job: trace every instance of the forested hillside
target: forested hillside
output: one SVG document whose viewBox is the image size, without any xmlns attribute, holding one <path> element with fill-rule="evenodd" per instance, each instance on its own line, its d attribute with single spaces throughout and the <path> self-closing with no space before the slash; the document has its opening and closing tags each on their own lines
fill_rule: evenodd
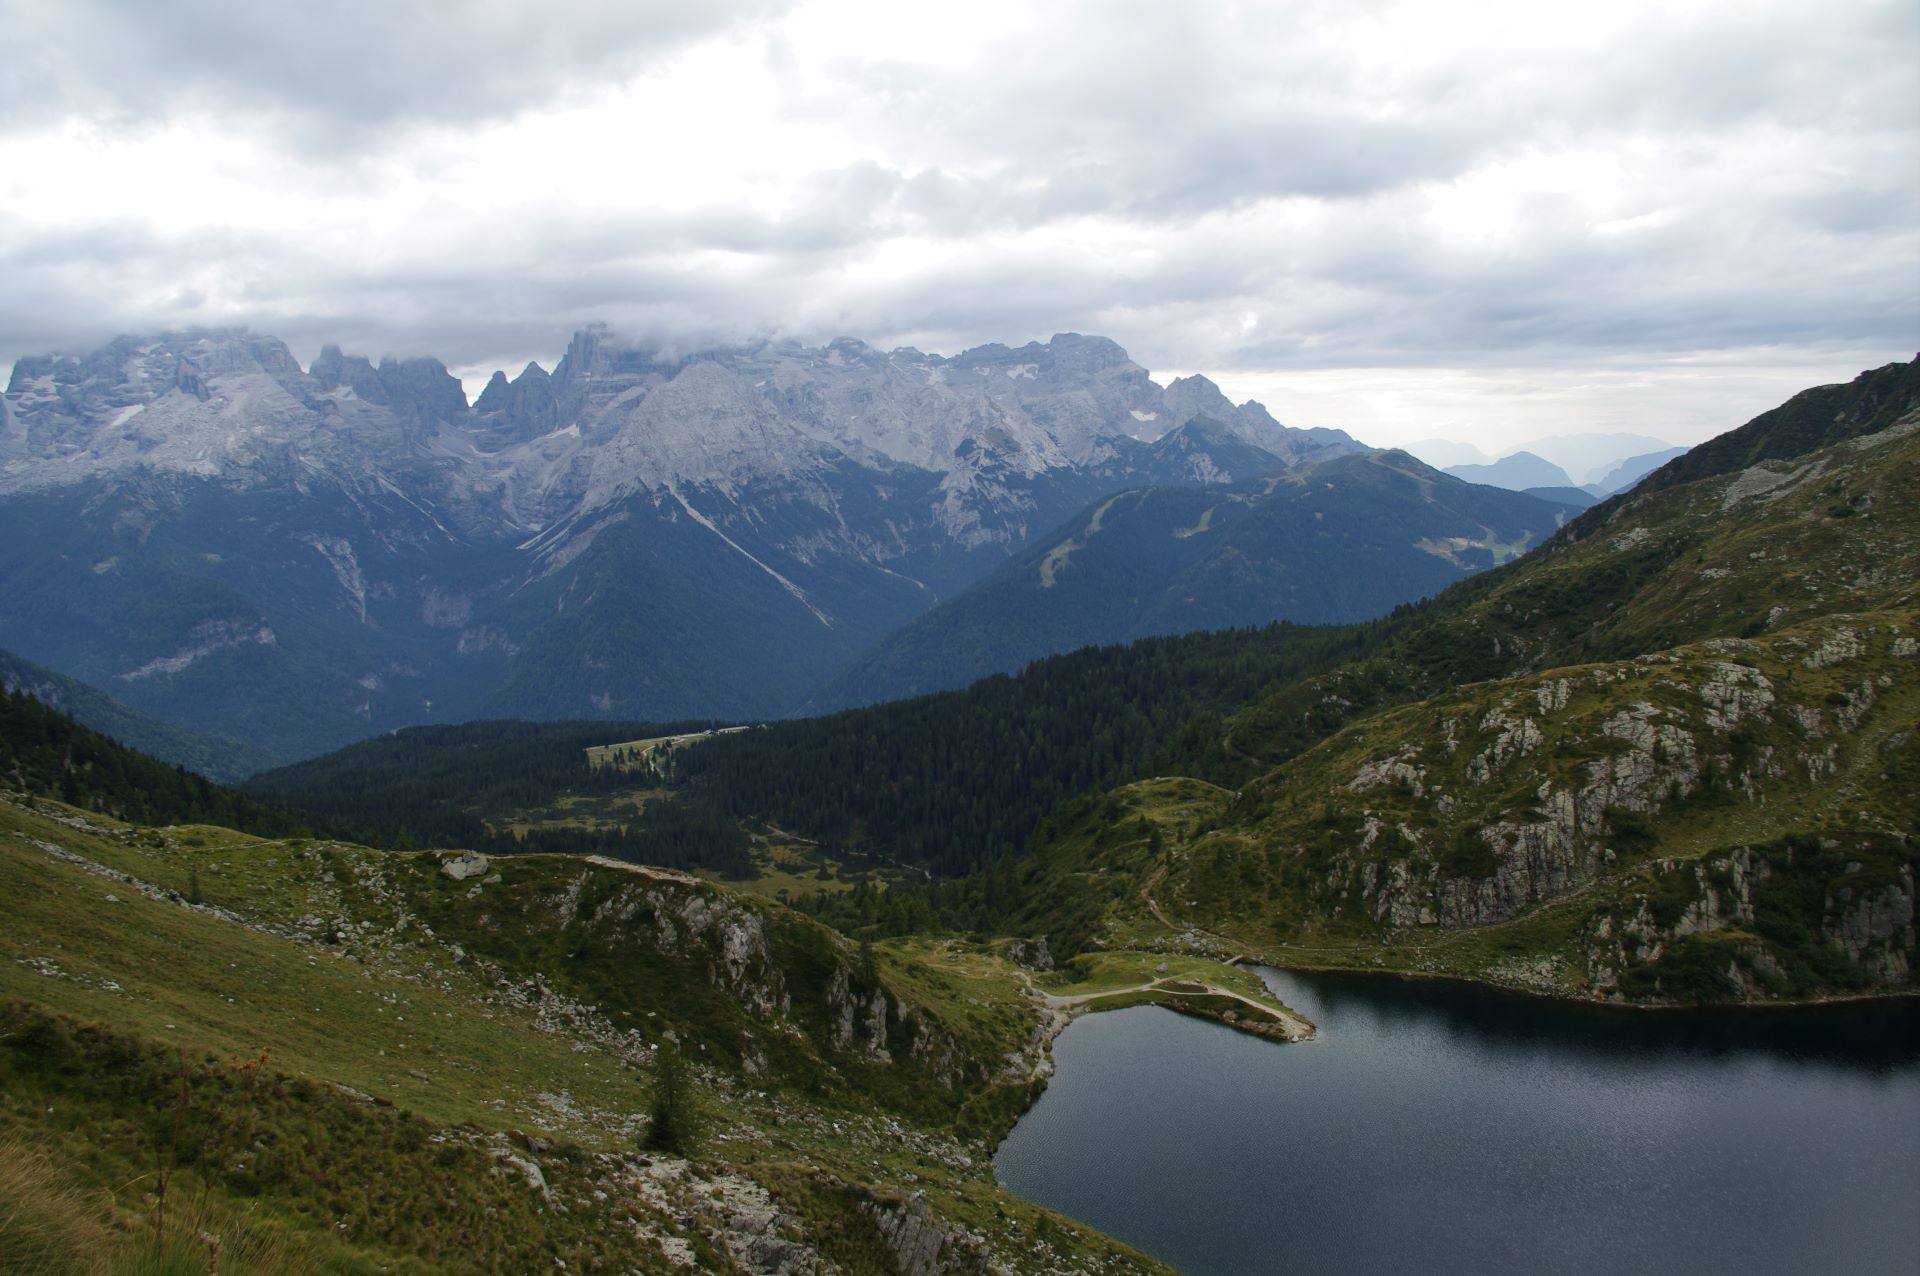
<svg viewBox="0 0 1920 1276">
<path fill-rule="evenodd" d="M 4 651 L 0 651 L 0 689 L 21 691 L 109 737 L 160 760 L 182 766 L 220 782 L 231 782 L 270 766 L 274 760 L 270 753 L 223 738 L 187 731 L 133 709 L 96 688 Z"/>
<path fill-rule="evenodd" d="M 1022 848 L 1041 818 L 1064 797 L 1107 788 L 1180 756 L 1185 766 L 1220 767 L 1218 715 L 1265 690 L 1350 658 L 1419 611 L 1410 607 L 1394 618 L 1365 625 L 1321 628 L 1281 625 L 1093 648 L 1038 662 L 1018 675 L 988 678 L 968 689 L 724 735 L 676 752 L 665 777 L 677 795 L 671 803 L 648 802 L 646 821 L 688 821 L 689 864 L 702 864 L 692 842 L 742 820 L 764 819 L 824 842 L 830 850 L 955 875 Z M 386 845 L 405 833 L 418 844 L 506 847 L 485 821 L 520 808 L 550 807 L 568 795 L 611 794 L 635 788 L 632 775 L 589 770 L 585 748 L 679 730 L 647 724 L 482 723 L 404 731 L 256 778 L 247 791 L 344 823 L 365 839 Z M 585 849 L 595 835 L 539 834 L 544 849 Z"/>
<path fill-rule="evenodd" d="M 324 757 L 264 774 L 247 783 L 247 792 L 315 814 L 345 835 L 374 846 L 458 846 L 495 854 L 528 851 L 595 854 L 677 868 L 709 868 L 734 876 L 747 874 L 746 839 L 735 822 L 710 805 L 645 799 L 660 781 L 618 769 L 589 767 L 585 751 L 596 746 L 707 729 L 711 723 L 564 722 L 546 723 L 507 721 L 407 729 L 365 741 Z M 527 828 L 518 817 L 590 798 L 604 803 L 625 797 L 625 818 L 613 821 L 560 821 Z"/>
<path fill-rule="evenodd" d="M 1672 1002 L 1819 997 L 1911 988 L 1920 830 L 1916 638 L 1920 638 L 1920 511 L 1907 488 L 1920 463 L 1920 412 L 1909 371 L 1890 367 L 1818 398 L 1839 443 L 1611 501 L 1526 562 L 1462 585 L 1355 662 L 1268 695 L 1226 720 L 1229 788 L 1184 779 L 1137 783 L 1058 811 L 1031 856 L 925 892 L 924 910 L 944 924 L 1048 933 L 1056 949 L 1140 944 L 1263 955 L 1274 961 L 1450 973 L 1581 997 Z M 1767 450 L 1803 416 L 1768 414 L 1723 450 L 1734 457 Z M 825 914 L 847 924 L 850 901 L 821 900 Z M 883 926 L 907 912 L 898 900 L 870 917 Z M 1905 413 L 1889 419 L 1889 382 Z"/>
<path fill-rule="evenodd" d="M 955 687 L 1066 650 L 1163 634 L 1250 627 L 1282 620 L 1300 624 L 1354 623 L 1380 616 L 1544 542 L 1577 508 L 1521 493 L 1465 483 L 1395 450 L 1340 457 L 1231 485 L 1145 488 L 1104 498 L 964 592 L 910 622 L 848 667 L 815 698 L 825 706 L 860 704 Z"/>
<path fill-rule="evenodd" d="M 30 795 L 40 795 L 139 824 L 214 823 L 267 836 L 288 836 L 302 830 L 303 820 L 282 809 L 249 799 L 185 769 L 169 765 L 130 749 L 19 691 L 0 691 L 0 786 Z"/>
</svg>

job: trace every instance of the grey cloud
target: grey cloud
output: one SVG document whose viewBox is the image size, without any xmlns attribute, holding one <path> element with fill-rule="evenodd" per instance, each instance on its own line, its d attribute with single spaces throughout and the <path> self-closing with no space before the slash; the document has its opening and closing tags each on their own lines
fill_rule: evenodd
<svg viewBox="0 0 1920 1276">
<path fill-rule="evenodd" d="M 1619 126 L 1688 124 L 1724 129 L 1756 121 L 1783 126 L 1910 132 L 1920 121 L 1920 78 L 1909 52 L 1920 45 L 1920 8 L 1899 2 L 1825 7 L 1731 6 L 1698 16 L 1685 6 L 1673 6 L 1663 22 L 1629 35 L 1597 76 L 1571 69 L 1568 115 L 1582 119 L 1613 119 Z"/>
<path fill-rule="evenodd" d="M 1250 14 L 1215 6 L 1131 6 L 1124 21 L 1102 10 L 1062 5 L 1048 39 L 1010 35 L 974 66 L 943 72 L 885 63 L 847 68 L 842 102 L 809 104 L 821 116 L 858 109 L 890 128 L 899 155 L 934 154 L 990 172 L 1001 185 L 1024 192 L 1027 215 L 1041 217 L 1107 210 L 1149 219 L 1181 218 L 1200 210 L 1281 197 L 1357 198 L 1460 175 L 1491 157 L 1627 134 L 1721 133 L 1749 125 L 1901 134 L 1909 142 L 1920 117 L 1920 79 L 1900 51 L 1920 45 L 1920 9 L 1901 5 L 1855 6 L 1816 15 L 1766 8 L 1675 9 L 1662 20 L 1636 24 L 1607 47 L 1534 54 L 1524 61 L 1490 49 L 1401 81 L 1385 80 L 1352 48 L 1329 47 L 1315 35 L 1328 6 L 1273 6 Z M 1383 13 L 1377 40 L 1394 39 Z"/>
<path fill-rule="evenodd" d="M 327 340 L 372 353 L 433 354 L 463 368 L 552 359 L 577 324 L 602 319 L 643 340 L 714 344 L 778 332 L 813 339 L 844 334 L 938 350 L 1075 329 L 1111 334 L 1147 365 L 1226 370 L 1586 362 L 1742 347 L 1907 346 L 1920 323 L 1920 171 L 1910 59 L 1920 9 L 1898 5 L 1852 8 L 1817 28 L 1770 10 L 1688 11 L 1625 33 L 1610 49 L 1511 66 L 1490 52 L 1396 83 L 1372 83 L 1365 61 L 1315 36 L 1318 10 L 1261 10 L 1257 30 L 1220 8 L 1152 6 L 1117 12 L 1063 6 L 1050 36 L 991 47 L 983 65 L 949 73 L 886 65 L 843 65 L 835 82 L 787 103 L 792 114 L 875 138 L 874 158 L 819 171 L 788 190 L 778 215 L 713 203 L 688 211 L 550 206 L 496 223 L 455 208 L 435 235 L 381 248 L 378 269 L 326 254 L 291 227 L 284 235 L 161 235 L 134 219 L 63 233 L 0 221 L 0 359 L 180 320 L 250 322 L 310 353 Z M 667 8 L 643 31 L 611 5 L 557 18 L 417 22 L 365 8 L 326 24 L 271 29 L 249 9 L 172 85 L 183 37 L 96 2 L 76 9 L 82 33 L 121 17 L 130 23 L 47 108 L 99 100 L 128 115 L 199 100 L 300 117 L 361 139 L 367 165 L 412 163 L 385 146 L 383 127 L 499 114 L 611 75 L 757 8 Z M 1537 195 L 1503 235 L 1452 237 L 1423 218 L 1420 191 L 1495 161 L 1578 148 L 1618 158 L 1637 213 L 1671 209 L 1671 221 L 1608 237 L 1573 200 Z M 1143 249 L 1107 260 L 1053 249 L 1082 218 Z M 876 245 L 907 236 L 932 244 L 920 265 L 865 271 Z M 789 78 L 795 55 L 776 36 L 766 41 L 768 74 Z M 66 66 L 56 49 L 8 84 L 57 78 Z M 563 175 L 533 172 L 501 179 L 558 185 Z M 1267 216 L 1291 201 L 1312 216 Z"/>
<path fill-rule="evenodd" d="M 0 86 L 0 128 L 30 127 L 76 115 L 108 126 L 143 128 L 183 111 L 208 113 L 238 127 L 291 127 L 300 149 L 325 154 L 381 145 L 384 132 L 422 122 L 464 126 L 624 78 L 690 42 L 785 9 L 791 0 L 562 0 L 540 5 L 339 0 L 325 5 L 294 7 L 248 0 L 69 0 L 57 4 L 0 0 L 0 23 L 14 52 Z"/>
</svg>

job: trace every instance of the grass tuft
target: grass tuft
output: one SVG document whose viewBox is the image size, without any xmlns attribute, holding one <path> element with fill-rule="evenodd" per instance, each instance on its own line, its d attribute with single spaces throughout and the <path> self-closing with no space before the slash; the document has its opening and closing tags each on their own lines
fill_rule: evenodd
<svg viewBox="0 0 1920 1276">
<path fill-rule="evenodd" d="M 92 1276 L 103 1271 L 101 1262 L 111 1238 L 98 1209 L 84 1194 L 67 1184 L 48 1159 L 33 1146 L 16 1137 L 0 1139 L 0 1270 L 12 1276 Z"/>
</svg>

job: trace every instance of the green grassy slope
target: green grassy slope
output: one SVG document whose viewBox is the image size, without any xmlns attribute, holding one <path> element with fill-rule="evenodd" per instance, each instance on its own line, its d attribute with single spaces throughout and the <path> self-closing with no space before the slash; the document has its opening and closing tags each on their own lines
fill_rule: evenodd
<svg viewBox="0 0 1920 1276">
<path fill-rule="evenodd" d="M 1682 456 L 1636 490 L 1588 510 L 1534 554 L 1456 585 L 1398 630 L 1383 635 L 1364 657 L 1256 700 L 1229 720 L 1229 751 L 1245 764 L 1220 776 L 1249 779 L 1367 712 L 1441 692 L 1453 686 L 1587 661 L 1624 659 L 1653 650 L 1718 636 L 1748 636 L 1834 610 L 1871 610 L 1916 576 L 1916 515 L 1901 474 L 1914 455 L 1908 428 L 1888 428 L 1920 407 L 1920 361 L 1870 371 L 1848 385 L 1813 390 L 1707 445 L 1722 462 L 1749 454 L 1777 457 L 1751 469 L 1720 470 Z M 1837 440 L 1805 454 L 1790 451 L 1809 429 L 1802 408 L 1810 401 L 1830 414 L 1824 428 Z M 1684 464 L 1695 479 L 1678 485 L 1662 477 Z"/>
<path fill-rule="evenodd" d="M 49 1158 L 65 1179 L 86 1189 L 109 1245 L 132 1246 L 151 1234 L 163 1172 L 176 1218 L 207 1219 L 223 1236 L 258 1235 L 298 1271 L 528 1271 L 565 1258 L 570 1270 L 760 1270 L 783 1245 L 846 1271 L 895 1271 L 904 1244 L 931 1244 L 958 1270 L 1153 1270 L 1140 1256 L 1001 1193 L 992 1181 L 988 1150 L 1026 1100 L 1045 1045 L 1035 1008 L 1005 962 L 982 951 L 939 962 L 880 946 L 868 960 L 829 931 L 787 910 L 680 877 L 556 857 L 515 857 L 457 881 L 434 855 L 392 855 L 336 842 L 266 840 L 204 826 L 139 829 L 55 803 L 0 799 L 0 997 L 0 1136 Z M 692 1062 L 709 1129 L 696 1160 L 640 1154 L 658 1049 Z"/>
</svg>

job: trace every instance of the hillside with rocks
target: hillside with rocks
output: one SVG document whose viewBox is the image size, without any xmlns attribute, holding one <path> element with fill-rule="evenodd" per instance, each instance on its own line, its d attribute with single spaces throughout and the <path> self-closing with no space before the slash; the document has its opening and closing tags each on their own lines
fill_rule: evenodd
<svg viewBox="0 0 1920 1276">
<path fill-rule="evenodd" d="M 1165 1269 L 1105 1237 L 1002 1192 L 992 1178 L 990 1150 L 1047 1073 L 1051 1017 L 999 956 L 969 947 L 888 946 L 865 951 L 793 912 L 670 872 L 566 858 L 390 855 L 324 839 L 264 840 L 202 825 L 140 828 L 14 792 L 0 796 L 0 880 L 14 904 L 0 942 L 0 1137 L 11 1173 L 30 1168 L 35 1182 L 9 1180 L 10 1255 L 35 1227 L 56 1270 L 132 1251 L 172 1254 L 183 1269 L 247 1271 L 387 1270 L 518 1273 L 540 1268 L 658 1273 L 913 1273 L 1150 1272 Z M 661 1075 L 676 1066 L 684 1076 L 676 1145 L 659 1144 Z"/>
<path fill-rule="evenodd" d="M 1920 527 L 1906 477 L 1920 470 L 1920 403 L 1913 365 L 1890 365 L 1843 387 L 1820 387 L 1710 445 L 1719 457 L 1760 459 L 1716 471 L 1694 453 L 1583 516 L 1528 558 L 1459 586 L 1382 637 L 1371 654 L 1272 693 L 1225 720 L 1216 783 L 1138 783 L 1063 813 L 1020 876 L 1018 921 L 1068 947 L 1148 944 L 1178 951 L 1245 953 L 1286 965 L 1356 966 L 1466 976 L 1559 995 L 1650 1002 L 1795 999 L 1910 991 L 1913 981 L 1915 878 L 1920 869 Z"/>
</svg>

